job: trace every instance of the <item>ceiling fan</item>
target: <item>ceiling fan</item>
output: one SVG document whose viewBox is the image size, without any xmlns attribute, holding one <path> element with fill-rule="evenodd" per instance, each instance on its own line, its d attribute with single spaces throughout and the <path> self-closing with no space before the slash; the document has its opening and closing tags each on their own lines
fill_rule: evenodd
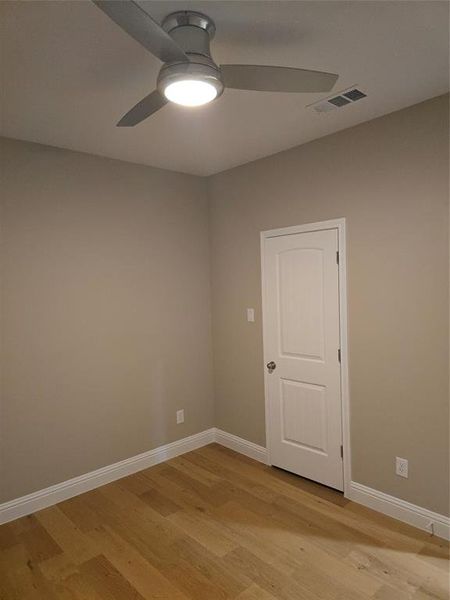
<svg viewBox="0 0 450 600">
<path fill-rule="evenodd" d="M 137 1 L 130 0 L 92 0 L 102 11 L 133 38 L 164 63 L 158 75 L 157 88 L 144 98 L 122 117 L 116 126 L 129 127 L 138 124 L 170 102 L 187 106 L 199 106 L 210 102 L 221 95 L 225 88 L 231 88 L 245 90 L 300 93 L 307 92 L 326 92 L 331 90 L 338 79 L 338 75 L 325 72 L 288 67 L 240 64 L 227 64 L 218 66 L 211 57 L 209 41 L 213 39 L 216 29 L 212 19 L 201 13 L 187 10 L 170 13 L 160 26 Z"/>
</svg>

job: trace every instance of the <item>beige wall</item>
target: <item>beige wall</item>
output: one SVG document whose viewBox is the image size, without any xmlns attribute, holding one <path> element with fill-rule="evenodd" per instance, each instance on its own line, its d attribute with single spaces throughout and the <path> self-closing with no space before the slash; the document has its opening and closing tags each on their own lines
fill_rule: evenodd
<svg viewBox="0 0 450 600">
<path fill-rule="evenodd" d="M 208 428 L 213 425 L 208 224 L 205 182 L 199 178 L 53 148 L 3 139 L 1 143 L 2 177 L 2 262 L 1 361 L 3 374 L 1 424 L 1 501 L 11 499 Z M 185 425 L 175 425 L 175 410 L 184 407 L 187 415 Z"/>
<path fill-rule="evenodd" d="M 354 480 L 439 512 L 448 514 L 449 399 L 448 128 L 448 97 L 441 97 L 205 180 L 194 177 L 23 142 L 0 139 L 2 174 L 1 365 L 2 369 L 0 501 L 5 501 L 150 449 L 215 425 L 258 444 L 265 444 L 259 234 L 261 230 L 347 216 L 348 249 L 351 422 Z M 410 459 L 410 479 L 398 479 L 394 474 L 395 455 Z M 212 282 L 215 396 L 215 419 L 213 412 L 210 277 Z M 186 424 L 175 425 L 175 410 L 185 407 Z M 256 324 L 246 323 L 245 308 L 256 307 Z M 210 205 L 211 264 L 209 258 L 207 192 Z"/>
<path fill-rule="evenodd" d="M 259 444 L 265 444 L 259 231 L 340 217 L 347 217 L 350 387 L 351 399 L 351 438 L 353 454 L 353 480 L 436 511 L 448 515 L 449 455 L 448 252 L 448 96 L 443 96 L 213 177 L 209 180 L 212 259 L 213 327 L 215 375 L 216 426 Z M 394 476 L 394 456 L 409 458 L 410 476 L 407 480 Z M 246 323 L 245 307 L 256 307 L 256 324 Z"/>
</svg>

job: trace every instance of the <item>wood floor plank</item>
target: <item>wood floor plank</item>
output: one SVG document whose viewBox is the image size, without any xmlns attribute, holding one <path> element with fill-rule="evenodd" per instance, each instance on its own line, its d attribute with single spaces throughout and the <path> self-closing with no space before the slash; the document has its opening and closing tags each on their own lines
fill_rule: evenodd
<svg viewBox="0 0 450 600">
<path fill-rule="evenodd" d="M 48 559 L 40 563 L 39 567 L 41 571 L 47 579 L 55 584 L 70 577 L 78 573 L 78 568 L 79 564 L 73 557 L 66 553 L 63 553 Z"/>
<path fill-rule="evenodd" d="M 87 577 L 77 572 L 64 579 L 60 584 L 55 584 L 55 588 L 57 589 L 57 596 L 58 600 L 104 600 L 103 596 L 93 587 Z"/>
<path fill-rule="evenodd" d="M 227 596 L 225 592 L 200 573 L 195 570 L 187 561 L 180 561 L 176 564 L 168 565 L 163 568 L 162 571 L 166 578 L 170 580 L 175 585 L 191 600 L 226 600 Z"/>
<path fill-rule="evenodd" d="M 18 537 L 13 529 L 11 522 L 6 524 L 0 527 L 0 552 L 9 548 L 19 543 Z"/>
<path fill-rule="evenodd" d="M 446 572 L 448 572 L 450 555 L 449 548 L 443 541 L 441 545 L 431 544 L 427 542 L 421 548 L 418 553 L 418 555 L 422 561 L 433 565 L 444 570 Z"/>
<path fill-rule="evenodd" d="M 13 529 L 16 535 L 18 535 L 35 527 L 39 525 L 38 521 L 35 515 L 31 514 L 24 517 L 15 520 L 7 524 Z"/>
<path fill-rule="evenodd" d="M 194 464 L 183 456 L 180 456 L 168 462 L 167 464 L 193 478 L 197 481 L 207 486 L 212 486 L 222 481 L 222 478 L 213 472 Z"/>
<path fill-rule="evenodd" d="M 161 473 L 161 475 L 170 481 L 182 486 L 192 492 L 199 499 L 211 506 L 219 506 L 223 504 L 227 501 L 227 497 L 219 495 L 214 487 L 197 480 L 192 476 L 185 473 L 169 465 Z"/>
<path fill-rule="evenodd" d="M 449 543 L 348 501 L 339 493 L 291 474 L 267 466 L 215 444 L 192 452 L 0 527 L 0 600 L 449 600 Z"/>
<path fill-rule="evenodd" d="M 89 498 L 94 497 L 97 493 L 95 490 L 79 496 L 67 500 L 57 505 L 59 508 L 81 532 L 90 531 L 98 525 L 98 514 L 89 505 Z"/>
<path fill-rule="evenodd" d="M 47 598 L 50 600 L 56 600 L 57 596 L 52 588 L 51 583 L 43 577 L 38 565 L 33 563 L 25 546 L 21 544 L 12 547 L 5 551 L 0 558 L 0 596 L 1 600 L 38 600 L 42 598 Z"/>
<path fill-rule="evenodd" d="M 411 593 L 401 592 L 398 589 L 383 585 L 373 597 L 373 600 L 411 600 L 414 594 L 414 592 Z"/>
<path fill-rule="evenodd" d="M 181 511 L 181 507 L 172 500 L 167 496 L 163 494 L 156 489 L 151 489 L 140 495 L 140 498 L 152 508 L 164 517 L 167 517 L 177 512 Z"/>
<path fill-rule="evenodd" d="M 79 570 L 81 575 L 85 577 L 104 600 L 122 600 L 129 598 L 135 600 L 146 600 L 131 584 L 108 560 L 104 555 L 99 555 L 87 561 L 81 565 Z"/>
<path fill-rule="evenodd" d="M 210 552 L 214 555 L 219 557 L 223 556 L 238 546 L 238 544 L 229 533 L 208 515 L 209 514 L 185 510 L 172 514 L 169 518 L 171 522 L 175 524 L 189 536 L 200 543 Z"/>
<path fill-rule="evenodd" d="M 19 541 L 25 546 L 30 559 L 34 563 L 39 563 L 47 559 L 62 553 L 63 551 L 60 547 L 40 523 L 39 526 L 25 531 L 18 536 Z"/>
<path fill-rule="evenodd" d="M 276 600 L 275 596 L 267 592 L 257 585 L 253 584 L 243 592 L 236 597 L 236 600 Z"/>
<path fill-rule="evenodd" d="M 317 570 L 332 574 L 338 579 L 351 580 L 354 588 L 363 597 L 375 593 L 381 584 L 376 578 L 368 576 L 359 570 L 357 566 L 349 565 L 332 553 L 328 553 L 306 536 L 301 537 L 273 526 L 269 527 L 266 519 L 237 504 L 230 503 L 220 509 L 220 515 L 224 523 L 238 531 L 243 530 L 245 538 L 254 540 L 251 545 L 244 543 L 240 544 L 256 555 L 263 542 L 274 558 L 274 560 L 266 559 L 266 563 L 279 567 L 274 561 L 281 557 L 282 563 L 291 565 L 290 574 L 300 571 L 309 571 L 311 577 L 316 576 Z"/>
<path fill-rule="evenodd" d="M 209 502 L 202 498 L 192 490 L 187 488 L 182 485 L 181 481 L 172 480 L 167 478 L 162 471 L 156 473 L 151 470 L 146 470 L 145 475 L 152 483 L 154 489 L 159 491 L 164 496 L 172 499 L 185 510 L 194 510 L 203 513 L 214 508 Z"/>
<path fill-rule="evenodd" d="M 171 598 L 171 600 L 185 600 L 188 598 L 175 587 L 132 546 L 112 531 L 108 526 L 103 527 L 99 527 L 89 534 L 102 549 L 104 554 L 110 562 L 133 586 L 145 599 L 152 599 Z"/>
<path fill-rule="evenodd" d="M 263 589 L 278 598 L 285 600 L 320 600 L 320 596 L 308 592 L 303 585 L 296 582 L 291 578 L 287 578 L 277 569 L 260 560 L 252 553 L 246 549 L 242 548 L 238 548 L 227 555 L 224 560 L 229 567 L 244 574 Z"/>
<path fill-rule="evenodd" d="M 205 550 L 204 546 L 189 538 L 187 538 L 177 541 L 175 549 L 178 555 L 182 556 L 196 571 L 206 577 L 212 583 L 223 591 L 226 597 L 234 598 L 238 594 L 249 586 L 251 582 L 245 573 L 241 573 L 229 568 L 223 558 L 219 559 Z"/>
<path fill-rule="evenodd" d="M 58 506 L 54 506 L 36 513 L 37 518 L 42 526 L 46 529 L 49 534 L 67 556 L 71 557 L 75 560 L 81 562 L 92 558 L 98 554 L 98 550 L 90 544 L 88 539 L 64 513 L 60 510 Z"/>
</svg>

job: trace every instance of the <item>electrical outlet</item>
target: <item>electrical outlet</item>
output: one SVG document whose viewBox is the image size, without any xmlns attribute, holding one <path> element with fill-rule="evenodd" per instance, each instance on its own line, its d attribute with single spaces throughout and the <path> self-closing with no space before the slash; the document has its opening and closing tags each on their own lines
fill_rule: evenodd
<svg viewBox="0 0 450 600">
<path fill-rule="evenodd" d="M 396 458 L 396 474 L 401 477 L 408 478 L 408 460 L 403 458 L 397 457 Z"/>
<path fill-rule="evenodd" d="M 176 420 L 177 424 L 181 424 L 184 423 L 184 409 L 183 409 L 176 411 Z"/>
<path fill-rule="evenodd" d="M 255 322 L 255 312 L 254 308 L 247 308 L 247 321 L 250 322 Z"/>
</svg>

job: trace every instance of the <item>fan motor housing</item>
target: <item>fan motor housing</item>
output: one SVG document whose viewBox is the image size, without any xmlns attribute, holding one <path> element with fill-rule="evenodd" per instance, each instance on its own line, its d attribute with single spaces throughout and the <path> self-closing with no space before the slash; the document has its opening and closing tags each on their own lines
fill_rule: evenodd
<svg viewBox="0 0 450 600">
<path fill-rule="evenodd" d="M 168 33 L 171 34 L 173 30 L 179 27 L 189 26 L 193 26 L 206 30 L 211 40 L 215 36 L 216 29 L 214 21 L 208 16 L 197 11 L 177 11 L 166 16 L 161 25 L 164 30 Z"/>
<path fill-rule="evenodd" d="M 210 47 L 210 42 L 213 38 L 216 30 L 214 22 L 208 16 L 198 12 L 190 11 L 179 11 L 170 14 L 164 19 L 161 26 L 188 55 L 200 55 L 206 57 L 211 58 Z"/>
</svg>

